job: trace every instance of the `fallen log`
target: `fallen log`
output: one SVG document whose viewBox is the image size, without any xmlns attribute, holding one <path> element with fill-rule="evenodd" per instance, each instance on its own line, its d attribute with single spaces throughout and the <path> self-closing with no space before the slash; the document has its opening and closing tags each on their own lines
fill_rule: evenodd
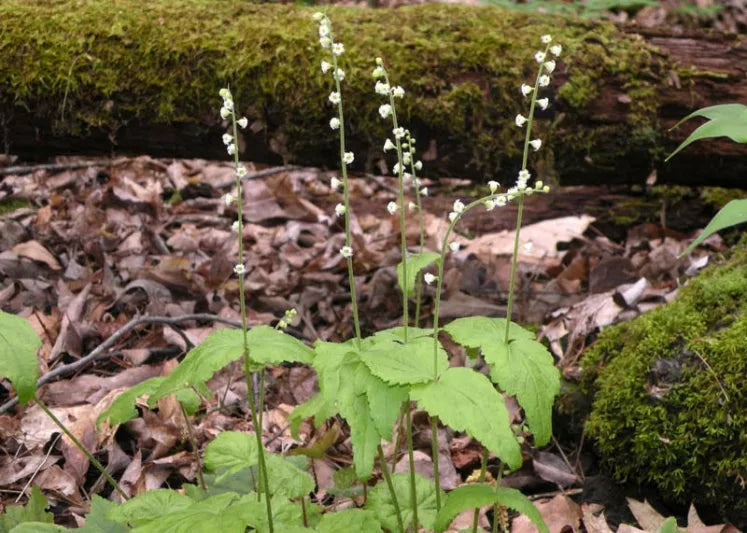
<svg viewBox="0 0 747 533">
<path fill-rule="evenodd" d="M 376 55 L 384 58 L 394 80 L 408 90 L 398 114 L 417 139 L 427 174 L 513 181 L 523 142 L 512 118 L 527 107 L 518 88 L 536 69 L 532 57 L 542 34 L 551 33 L 564 48 L 552 80 L 550 108 L 537 114 L 535 132 L 547 142 L 536 158 L 535 175 L 567 184 L 642 183 L 657 169 L 659 183 L 743 186 L 747 168 L 746 147 L 719 140 L 697 143 L 664 166 L 661 161 L 696 124 L 670 133 L 667 128 L 694 109 L 710 104 L 747 101 L 747 47 L 741 36 L 709 35 L 671 36 L 651 30 L 621 30 L 610 24 L 504 11 L 491 7 L 428 4 L 395 9 L 326 8 L 347 51 L 340 61 L 347 74 L 343 90 L 349 146 L 357 155 L 353 170 L 373 170 L 384 156 L 381 149 L 390 127 L 376 113 L 382 99 L 374 94 L 371 73 Z M 0 6 L 0 114 L 5 151 L 36 161 L 58 154 L 146 153 L 160 157 L 225 158 L 217 90 L 230 84 L 240 111 L 251 121 L 240 140 L 241 158 L 272 164 L 295 164 L 337 167 L 338 141 L 327 125 L 333 109 L 325 102 L 332 82 L 319 71 L 320 51 L 310 9 L 285 5 L 254 4 L 236 0 L 57 0 L 5 0 Z"/>
</svg>

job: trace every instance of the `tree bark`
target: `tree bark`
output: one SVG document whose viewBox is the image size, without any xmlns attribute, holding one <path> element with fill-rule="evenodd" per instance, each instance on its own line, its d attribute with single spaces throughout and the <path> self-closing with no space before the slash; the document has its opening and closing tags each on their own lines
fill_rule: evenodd
<svg viewBox="0 0 747 533">
<path fill-rule="evenodd" d="M 742 37 L 711 34 L 669 35 L 659 30 L 614 27 L 609 24 L 507 12 L 491 7 L 428 4 L 395 9 L 327 8 L 337 37 L 347 48 L 340 61 L 347 74 L 343 89 L 349 147 L 357 156 L 352 170 L 373 171 L 385 157 L 380 147 L 392 128 L 378 117 L 377 107 L 385 101 L 373 93 L 373 57 L 383 56 L 394 82 L 407 90 L 398 112 L 401 120 L 414 133 L 427 176 L 450 175 L 513 183 L 521 157 L 522 135 L 512 118 L 528 108 L 517 87 L 532 80 L 537 67 L 532 57 L 544 32 L 564 47 L 550 87 L 542 93 L 552 101 L 547 111 L 538 113 L 534 131 L 544 141 L 543 149 L 530 159 L 534 176 L 567 184 L 642 183 L 656 170 L 658 183 L 700 184 L 745 187 L 747 162 L 745 146 L 722 140 L 697 142 L 665 165 L 662 160 L 695 127 L 695 121 L 672 132 L 666 131 L 680 119 L 701 106 L 747 101 L 747 47 Z M 109 154 L 146 153 L 159 157 L 225 158 L 217 90 L 230 84 L 240 112 L 252 123 L 239 139 L 242 158 L 270 164 L 287 163 L 337 168 L 337 135 L 326 126 L 334 110 L 326 102 L 333 81 L 318 69 L 323 56 L 308 9 L 284 5 L 261 5 L 231 0 L 118 0 L 110 5 L 96 0 L 59 0 L 51 7 L 45 0 L 6 0 L 0 7 L 0 119 L 6 151 L 37 161 L 58 154 Z"/>
</svg>

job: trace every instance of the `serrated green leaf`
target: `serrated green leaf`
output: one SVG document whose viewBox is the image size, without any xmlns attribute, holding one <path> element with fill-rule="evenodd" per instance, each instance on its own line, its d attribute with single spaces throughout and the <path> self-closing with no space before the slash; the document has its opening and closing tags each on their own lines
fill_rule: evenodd
<svg viewBox="0 0 747 533">
<path fill-rule="evenodd" d="M 241 330 L 231 329 L 221 329 L 212 333 L 198 346 L 189 351 L 184 359 L 150 396 L 149 405 L 154 406 L 158 399 L 182 389 L 191 387 L 200 388 L 219 370 L 242 356 L 244 348 L 244 338 Z M 283 362 L 297 362 L 310 363 L 313 356 L 313 351 L 295 338 L 268 326 L 263 325 L 254 327 L 246 333 L 252 363 L 277 364 Z"/>
<path fill-rule="evenodd" d="M 494 453 L 512 469 L 520 468 L 522 461 L 520 448 L 510 427 L 508 414 L 503 397 L 495 389 L 487 377 L 473 370 L 462 367 L 452 367 L 445 370 L 438 381 L 426 384 L 413 386 L 411 390 L 411 398 L 415 401 L 432 416 L 436 416 L 447 425 L 458 431 L 464 431 L 481 442 L 489 450 Z"/>
<path fill-rule="evenodd" d="M 358 350 L 353 340 L 342 343 L 335 343 L 331 342 L 317 341 L 314 346 L 314 351 L 315 355 L 313 359 L 312 365 L 318 374 L 319 380 L 319 386 L 322 394 L 330 403 L 336 403 L 340 386 L 340 374 L 341 368 L 347 359 L 348 354 L 358 355 Z"/>
<path fill-rule="evenodd" d="M 348 509 L 346 510 L 324 514 L 317 529 L 318 533 L 348 533 L 352 532 L 361 533 L 381 533 L 382 531 L 380 523 L 373 512 L 359 509 Z"/>
<path fill-rule="evenodd" d="M 36 392 L 37 382 L 39 375 L 39 367 L 36 353 L 43 343 L 26 319 L 18 316 L 0 311 L 0 377 L 8 378 L 12 382 L 17 394 L 21 406 L 33 398 Z"/>
<path fill-rule="evenodd" d="M 418 273 L 431 264 L 437 263 L 440 258 L 440 254 L 426 251 L 426 252 L 412 254 L 407 256 L 407 282 L 408 296 L 413 296 L 415 293 L 415 280 Z M 400 290 L 404 292 L 403 277 L 403 263 L 400 261 L 396 266 L 398 283 Z"/>
<path fill-rule="evenodd" d="M 461 512 L 468 509 L 487 506 L 499 503 L 527 516 L 542 533 L 550 533 L 539 512 L 529 499 L 517 490 L 508 488 L 500 488 L 496 489 L 486 484 L 463 485 L 448 493 L 445 504 L 441 509 L 436 518 L 434 526 L 436 532 L 440 533 L 446 530 L 453 519 Z"/>
<path fill-rule="evenodd" d="M 747 106 L 740 104 L 722 104 L 699 109 L 678 122 L 673 129 L 690 119 L 696 117 L 703 117 L 710 120 L 693 131 L 664 161 L 667 161 L 694 141 L 706 138 L 725 136 L 736 142 L 747 143 Z"/>
<path fill-rule="evenodd" d="M 337 413 L 335 406 L 324 397 L 321 393 L 317 393 L 304 403 L 295 407 L 288 417 L 289 418 L 291 433 L 294 439 L 299 440 L 298 430 L 302 422 L 309 418 L 314 418 L 314 425 L 317 429 L 321 427 L 325 420 L 329 419 Z"/>
<path fill-rule="evenodd" d="M 358 479 L 353 468 L 349 467 L 345 467 L 338 470 L 334 472 L 333 477 L 334 484 L 334 488 L 338 490 L 346 490 L 348 489 L 357 483 Z"/>
<path fill-rule="evenodd" d="M 726 204 L 713 218 L 702 232 L 678 257 L 681 257 L 688 254 L 697 246 L 711 235 L 725 228 L 747 222 L 747 199 L 735 199 Z"/>
<path fill-rule="evenodd" d="M 258 500 L 255 494 L 249 494 L 234 502 L 225 512 L 230 513 L 240 517 L 242 522 L 253 528 L 256 533 L 268 533 L 269 529 L 266 512 L 266 504 L 264 500 Z M 283 498 L 273 498 L 272 502 L 274 531 L 284 533 L 314 531 L 303 528 L 303 512 L 299 504 L 289 502 Z M 313 507 L 307 503 L 307 520 L 313 511 Z"/>
<path fill-rule="evenodd" d="M 109 424 L 113 426 L 121 424 L 137 417 L 138 413 L 135 407 L 136 402 L 139 397 L 152 394 L 161 384 L 165 379 L 165 377 L 153 377 L 139 383 L 118 395 L 107 409 L 102 412 L 97 419 L 96 423 L 100 424 L 108 420 Z"/>
<path fill-rule="evenodd" d="M 20 505 L 11 505 L 6 507 L 4 514 L 0 515 L 0 533 L 7 533 L 17 526 L 24 523 L 31 522 L 38 523 L 40 522 L 53 524 L 53 514 L 45 511 L 48 506 L 48 501 L 37 486 L 33 486 L 31 490 L 28 502 L 24 506 Z"/>
<path fill-rule="evenodd" d="M 132 533 L 193 533 L 219 531 L 223 533 L 245 533 L 246 523 L 240 514 L 235 512 L 227 512 L 231 503 L 238 499 L 238 495 L 230 493 L 225 493 L 208 498 L 199 502 L 194 502 L 188 507 L 177 510 L 169 509 L 164 509 L 164 514 L 157 519 L 132 529 Z"/>
<path fill-rule="evenodd" d="M 195 502 L 187 496 L 168 489 L 154 489 L 140 494 L 129 500 L 109 510 L 106 515 L 106 519 L 122 524 L 128 524 L 135 528 L 160 519 L 165 515 L 190 508 Z"/>
<path fill-rule="evenodd" d="M 118 504 L 94 494 L 92 498 L 90 511 L 85 516 L 85 525 L 78 529 L 79 533 L 126 533 L 129 531 L 126 526 L 106 517 L 108 513 L 118 506 Z"/>
<path fill-rule="evenodd" d="M 404 333 L 404 327 L 400 326 L 379 331 L 370 336 L 362 340 L 362 349 L 369 349 L 379 342 L 394 341 L 405 342 Z M 433 329 L 419 328 L 421 327 L 408 326 L 407 331 L 407 340 L 410 341 L 418 338 L 432 336 Z"/>
<path fill-rule="evenodd" d="M 391 441 L 393 434 L 393 428 L 399 415 L 400 409 L 403 403 L 407 400 L 409 392 L 406 387 L 391 385 L 377 378 L 372 378 L 367 381 L 366 392 L 370 410 L 370 415 L 379 434 L 387 441 Z"/>
<path fill-rule="evenodd" d="M 268 472 L 270 492 L 273 497 L 298 498 L 305 496 L 314 490 L 315 486 L 314 480 L 305 469 L 302 469 L 292 462 L 291 458 L 287 458 L 274 454 L 266 453 L 266 464 Z"/>
<path fill-rule="evenodd" d="M 70 529 L 54 524 L 39 522 L 26 522 L 14 527 L 9 533 L 57 533 L 70 530 Z"/>
<path fill-rule="evenodd" d="M 393 341 L 377 343 L 371 348 L 362 352 L 361 358 L 372 374 L 386 382 L 397 385 L 424 383 L 432 381 L 448 367 L 448 356 L 442 346 L 436 341 L 436 355 L 434 363 L 434 340 L 430 337 L 418 337 L 405 344 Z"/>
<path fill-rule="evenodd" d="M 370 491 L 365 505 L 366 509 L 373 511 L 384 529 L 391 531 L 398 531 L 396 515 L 389 490 L 385 482 L 380 482 Z M 437 512 L 436 507 L 436 489 L 434 483 L 420 474 L 415 474 L 416 486 L 418 517 L 421 527 L 432 531 Z M 413 520 L 409 473 L 400 473 L 392 475 L 392 482 L 404 524 L 405 530 L 411 525 Z M 445 498 L 443 491 L 441 491 L 441 500 Z"/>
<path fill-rule="evenodd" d="M 382 437 L 376 429 L 376 425 L 371 416 L 367 398 L 364 393 L 353 397 L 347 402 L 340 405 L 340 412 L 350 426 L 354 465 L 358 479 L 365 480 L 370 478 L 377 453 L 377 449 Z"/>
<path fill-rule="evenodd" d="M 480 348 L 491 370 L 491 379 L 507 393 L 515 396 L 526 413 L 528 426 L 534 435 L 536 445 L 543 445 L 550 441 L 552 433 L 552 406 L 560 386 L 560 373 L 555 367 L 553 357 L 543 345 L 535 341 L 532 334 L 515 324 L 511 324 L 508 344 L 504 343 L 506 323 L 505 319 L 494 319 L 486 317 L 472 317 L 456 320 L 444 328 L 457 343 L 472 348 Z"/>
</svg>

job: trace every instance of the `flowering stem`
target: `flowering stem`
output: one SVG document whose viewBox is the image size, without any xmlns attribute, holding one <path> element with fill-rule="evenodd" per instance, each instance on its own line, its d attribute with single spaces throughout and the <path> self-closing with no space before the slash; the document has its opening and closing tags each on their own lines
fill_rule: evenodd
<svg viewBox="0 0 747 533">
<path fill-rule="evenodd" d="M 387 466 L 385 456 L 381 445 L 378 445 L 377 449 L 381 471 L 390 492 L 400 533 L 404 533 L 404 525 L 398 501 L 390 473 Z"/>
<path fill-rule="evenodd" d="M 342 100 L 341 96 L 337 104 L 339 123 L 339 138 L 341 169 L 343 180 L 343 193 L 344 197 L 343 202 L 345 209 L 344 215 L 345 235 L 345 246 L 352 248 L 352 240 L 350 220 L 350 206 L 349 183 L 347 169 L 347 164 L 345 161 L 345 126 Z M 358 310 L 353 264 L 353 255 L 346 257 L 351 299 L 355 335 L 359 346 L 362 338 Z M 341 95 L 341 86 L 339 77 L 334 74 L 336 92 Z M 333 71 L 335 74 L 338 70 L 337 55 L 333 53 L 332 56 Z"/>
<path fill-rule="evenodd" d="M 414 532 L 418 532 L 418 523 L 417 494 L 415 482 L 414 457 L 413 444 L 412 419 L 410 406 L 408 404 L 406 411 L 406 426 L 407 436 L 408 458 L 410 469 L 410 494 L 412 506 L 413 520 L 413 524 L 412 528 Z M 436 482 L 436 490 L 439 491 L 438 482 Z"/>
</svg>

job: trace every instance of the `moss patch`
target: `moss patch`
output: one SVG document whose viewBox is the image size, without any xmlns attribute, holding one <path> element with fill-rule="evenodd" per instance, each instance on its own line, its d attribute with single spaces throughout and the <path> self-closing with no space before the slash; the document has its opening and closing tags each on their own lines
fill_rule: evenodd
<svg viewBox="0 0 747 533">
<path fill-rule="evenodd" d="M 687 504 L 692 501 L 713 506 L 736 521 L 746 516 L 747 450 L 747 307 L 747 248 L 744 243 L 734 251 L 730 259 L 722 265 L 710 268 L 683 288 L 674 302 L 630 322 L 606 330 L 581 362 L 584 368 L 582 385 L 586 393 L 594 396 L 592 412 L 587 424 L 587 432 L 595 441 L 604 463 L 618 479 L 654 485 L 669 500 Z"/>
<path fill-rule="evenodd" d="M 254 125 L 256 134 L 287 162 L 336 165 L 336 143 L 327 126 L 331 110 L 325 101 L 331 85 L 318 69 L 322 55 L 309 9 L 290 5 L 256 4 L 238 0 L 6 0 L 0 4 L 0 80 L 2 107 L 39 125 L 51 125 L 57 133 L 84 135 L 94 130 L 115 134 L 129 123 L 181 123 L 206 130 L 217 127 L 218 89 L 230 84 L 238 104 Z M 612 158 L 630 152 L 629 141 L 642 144 L 634 148 L 644 153 L 654 149 L 658 127 L 656 116 L 659 62 L 651 47 L 640 39 L 620 33 L 613 25 L 508 11 L 492 7 L 428 4 L 392 10 L 371 10 L 329 6 L 327 11 L 346 50 L 340 64 L 347 74 L 344 92 L 349 139 L 361 166 L 369 149 L 378 156 L 388 128 L 375 112 L 381 100 L 374 95 L 370 73 L 375 55 L 385 59 L 394 81 L 409 91 L 399 115 L 419 139 L 438 138 L 439 169 L 426 165 L 429 173 L 513 176 L 522 141 L 511 119 L 524 109 L 518 88 L 536 67 L 531 57 L 543 33 L 551 33 L 564 49 L 554 81 L 561 97 L 538 119 L 536 131 L 543 138 L 552 130 L 563 134 L 565 147 L 549 153 L 560 173 L 572 173 L 590 155 L 602 165 L 610 155 L 609 175 L 597 178 L 620 181 L 641 169 L 615 168 Z M 606 128 L 584 128 L 584 124 L 605 112 L 602 105 L 587 109 L 604 83 L 623 88 L 635 97 L 626 118 Z"/>
</svg>

